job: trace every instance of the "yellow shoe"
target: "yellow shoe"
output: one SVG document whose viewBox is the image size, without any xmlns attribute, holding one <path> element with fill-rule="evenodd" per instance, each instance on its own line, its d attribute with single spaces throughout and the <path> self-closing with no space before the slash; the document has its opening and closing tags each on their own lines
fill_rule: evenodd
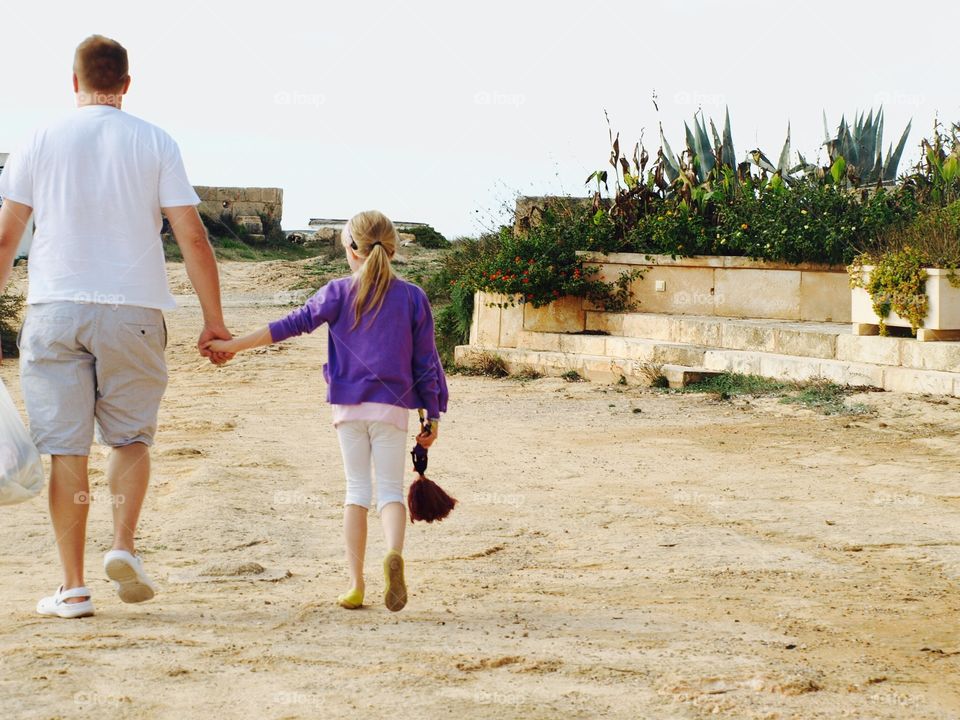
<svg viewBox="0 0 960 720">
<path fill-rule="evenodd" d="M 384 598 L 386 607 L 391 611 L 396 612 L 404 608 L 407 602 L 407 591 L 404 578 L 404 562 L 400 553 L 396 551 L 389 551 L 385 557 L 384 562 L 384 571 L 386 588 Z"/>
<path fill-rule="evenodd" d="M 343 608 L 352 610 L 362 608 L 364 595 L 363 590 L 353 589 L 351 591 L 339 596 L 337 602 Z"/>
</svg>

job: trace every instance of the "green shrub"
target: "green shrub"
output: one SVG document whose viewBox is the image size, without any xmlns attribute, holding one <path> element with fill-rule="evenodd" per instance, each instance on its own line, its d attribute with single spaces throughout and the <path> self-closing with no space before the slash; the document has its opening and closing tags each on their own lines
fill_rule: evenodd
<svg viewBox="0 0 960 720">
<path fill-rule="evenodd" d="M 417 244 L 423 248 L 436 249 L 440 249 L 449 248 L 451 244 L 449 240 L 431 226 L 419 226 L 401 230 L 405 234 L 410 234 L 415 236 Z"/>
<path fill-rule="evenodd" d="M 4 357 L 14 357 L 18 356 L 16 341 L 19 330 L 20 317 L 24 307 L 25 301 L 24 296 L 7 293 L 0 296 L 0 345 Z"/>
</svg>

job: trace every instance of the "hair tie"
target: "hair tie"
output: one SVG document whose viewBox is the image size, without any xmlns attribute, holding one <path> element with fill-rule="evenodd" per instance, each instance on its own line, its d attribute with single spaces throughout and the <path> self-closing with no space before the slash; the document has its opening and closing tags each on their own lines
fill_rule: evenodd
<svg viewBox="0 0 960 720">
<path fill-rule="evenodd" d="M 372 242 L 371 249 L 376 246 L 383 246 L 381 241 L 377 241 L 373 243 Z"/>
</svg>

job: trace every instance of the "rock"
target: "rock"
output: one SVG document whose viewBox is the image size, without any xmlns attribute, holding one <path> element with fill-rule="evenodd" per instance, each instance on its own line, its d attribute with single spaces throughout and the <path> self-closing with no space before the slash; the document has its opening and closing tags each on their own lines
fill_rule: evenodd
<svg viewBox="0 0 960 720">
<path fill-rule="evenodd" d="M 237 225 L 243 228 L 252 235 L 262 235 L 264 231 L 262 222 L 259 216 L 255 215 L 238 215 L 235 221 Z"/>
</svg>

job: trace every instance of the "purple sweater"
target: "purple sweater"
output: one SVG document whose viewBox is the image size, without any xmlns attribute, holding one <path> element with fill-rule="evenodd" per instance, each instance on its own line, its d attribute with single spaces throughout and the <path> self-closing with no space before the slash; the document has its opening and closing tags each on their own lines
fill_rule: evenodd
<svg viewBox="0 0 960 720">
<path fill-rule="evenodd" d="M 381 402 L 411 409 L 425 408 L 430 418 L 436 418 L 447 409 L 448 394 L 445 376 L 435 344 L 433 316 L 427 296 L 421 287 L 398 278 L 394 279 L 387 291 L 380 311 L 372 321 L 369 314 L 362 317 L 358 326 L 352 330 L 354 320 L 352 276 L 331 281 L 310 298 L 302 308 L 269 325 L 272 341 L 277 342 L 312 331 L 327 323 L 329 332 L 328 363 L 323 364 L 323 373 L 328 385 L 327 401 L 333 404 L 358 404 L 364 402 Z"/>
</svg>

